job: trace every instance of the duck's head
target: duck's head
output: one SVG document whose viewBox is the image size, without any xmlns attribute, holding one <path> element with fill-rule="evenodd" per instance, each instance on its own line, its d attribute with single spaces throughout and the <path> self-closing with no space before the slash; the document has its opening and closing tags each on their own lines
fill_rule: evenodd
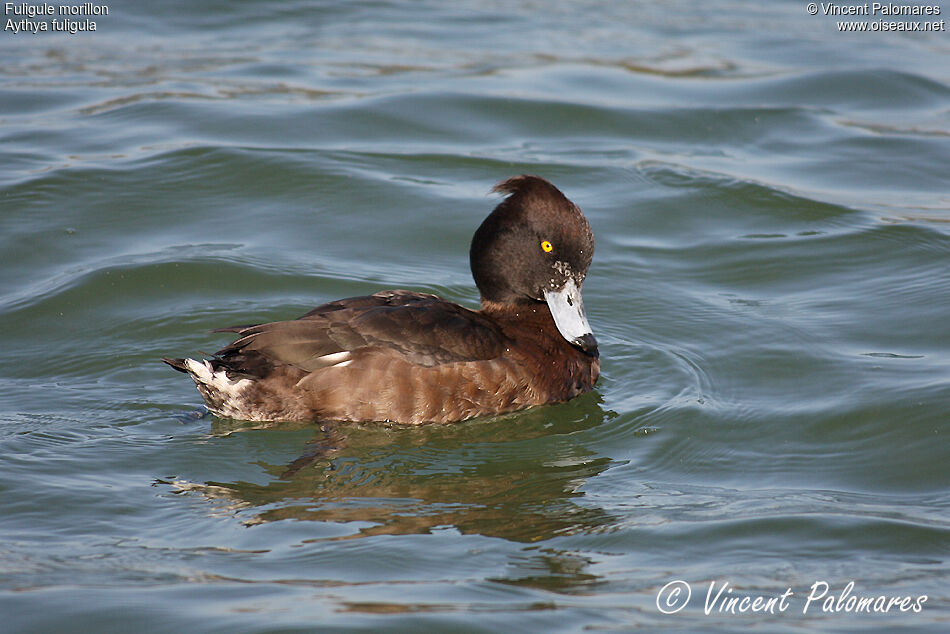
<svg viewBox="0 0 950 634">
<path fill-rule="evenodd" d="M 594 249 L 593 232 L 582 211 L 551 183 L 539 177 L 524 175 L 511 178 L 497 185 L 494 190 L 508 195 L 481 224 L 473 238 L 470 251 L 470 262 L 474 279 L 484 302 L 508 305 L 546 303 L 560 333 L 567 341 L 591 354 L 597 354 L 597 344 L 584 312 L 581 288 L 591 262 Z"/>
</svg>

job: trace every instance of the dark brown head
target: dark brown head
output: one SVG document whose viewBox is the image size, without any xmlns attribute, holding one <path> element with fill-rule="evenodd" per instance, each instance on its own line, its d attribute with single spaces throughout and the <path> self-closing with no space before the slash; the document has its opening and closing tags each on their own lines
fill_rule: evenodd
<svg viewBox="0 0 950 634">
<path fill-rule="evenodd" d="M 569 342 L 589 352 L 596 352 L 596 343 L 583 311 L 581 288 L 591 262 L 594 248 L 593 233 L 581 210 L 549 182 L 539 177 L 523 175 L 511 178 L 497 185 L 494 190 L 508 195 L 483 222 L 474 235 L 470 251 L 470 262 L 474 279 L 484 301 L 512 305 L 546 302 L 562 335 Z"/>
</svg>

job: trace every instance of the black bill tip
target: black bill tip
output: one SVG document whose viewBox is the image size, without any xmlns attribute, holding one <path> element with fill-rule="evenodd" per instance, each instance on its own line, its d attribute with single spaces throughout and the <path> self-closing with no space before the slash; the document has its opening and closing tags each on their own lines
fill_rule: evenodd
<svg viewBox="0 0 950 634">
<path fill-rule="evenodd" d="M 598 344 L 593 334 L 587 333 L 578 338 L 573 341 L 574 345 L 580 348 L 589 355 L 595 357 L 599 357 Z"/>
</svg>

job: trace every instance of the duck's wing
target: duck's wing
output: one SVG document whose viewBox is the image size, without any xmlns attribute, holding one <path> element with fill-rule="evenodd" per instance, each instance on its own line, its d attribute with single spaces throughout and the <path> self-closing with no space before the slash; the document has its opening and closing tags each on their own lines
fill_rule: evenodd
<svg viewBox="0 0 950 634">
<path fill-rule="evenodd" d="M 495 323 L 481 314 L 435 296 L 407 291 L 385 291 L 370 296 L 349 298 L 322 305 L 296 320 L 220 329 L 239 334 L 238 339 L 218 352 L 215 361 L 230 371 L 256 377 L 266 376 L 275 366 L 288 365 L 307 372 L 348 363 L 357 354 L 384 352 L 396 355 L 416 366 L 432 366 L 451 362 L 486 360 L 498 357 L 510 343 Z"/>
</svg>

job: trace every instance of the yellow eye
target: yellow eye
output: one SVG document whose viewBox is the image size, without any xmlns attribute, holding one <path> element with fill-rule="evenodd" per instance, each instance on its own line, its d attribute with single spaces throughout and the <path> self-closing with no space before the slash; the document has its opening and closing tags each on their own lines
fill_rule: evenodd
<svg viewBox="0 0 950 634">
<path fill-rule="evenodd" d="M 548 253 L 552 252 L 554 247 L 550 241 L 545 240 L 541 242 L 541 246 L 542 250 Z"/>
</svg>

